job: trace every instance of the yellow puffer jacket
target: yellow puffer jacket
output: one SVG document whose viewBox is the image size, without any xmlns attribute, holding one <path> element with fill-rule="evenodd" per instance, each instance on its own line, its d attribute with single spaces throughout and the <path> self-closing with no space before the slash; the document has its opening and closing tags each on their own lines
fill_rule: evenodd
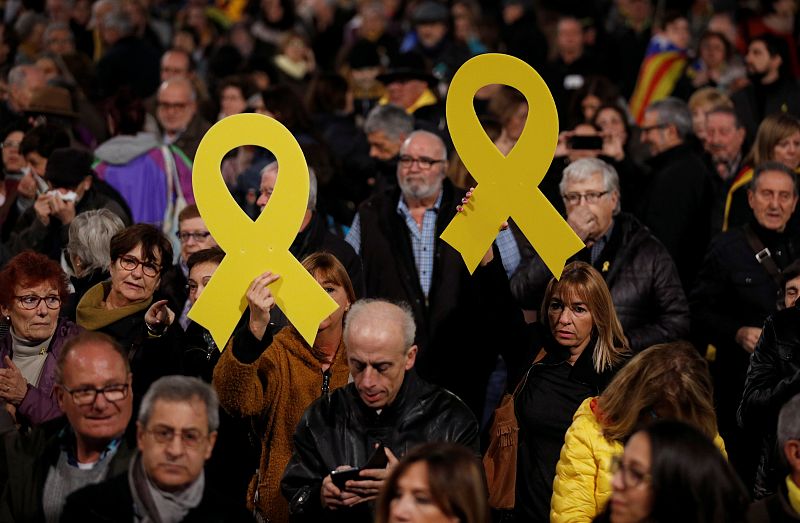
<svg viewBox="0 0 800 523">
<path fill-rule="evenodd" d="M 623 453 L 623 445 L 619 442 L 607 440 L 602 433 L 602 428 L 592 408 L 592 404 L 597 398 L 588 398 L 583 402 L 574 415 L 572 424 L 567 431 L 556 470 L 551 506 L 550 523 L 589 523 L 601 512 L 612 493 L 610 465 L 612 457 Z M 724 443 L 721 437 L 716 435 L 714 442 L 727 459 Z"/>
</svg>

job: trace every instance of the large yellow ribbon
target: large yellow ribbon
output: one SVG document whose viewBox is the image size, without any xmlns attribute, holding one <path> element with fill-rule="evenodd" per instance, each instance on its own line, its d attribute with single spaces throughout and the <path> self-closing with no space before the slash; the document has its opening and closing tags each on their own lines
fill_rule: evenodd
<svg viewBox="0 0 800 523">
<path fill-rule="evenodd" d="M 309 186 L 308 168 L 299 145 L 289 131 L 274 119 L 258 114 L 241 114 L 230 116 L 215 124 L 204 136 L 196 154 L 193 170 L 193 186 L 196 203 L 209 231 L 227 254 L 201 295 L 189 312 L 190 318 L 208 329 L 218 346 L 224 347 L 247 306 L 246 291 L 254 278 L 268 269 L 282 277 L 270 286 L 277 304 L 308 343 L 313 344 L 319 324 L 339 306 L 288 251 L 300 228 L 307 205 Z M 221 160 L 228 151 L 242 145 L 256 145 L 270 150 L 279 162 L 281 176 L 277 179 L 274 191 L 265 210 L 254 222 L 239 208 L 225 184 L 220 171 Z"/>
<path fill-rule="evenodd" d="M 454 144 L 461 159 L 478 184 L 464 212 L 457 214 L 440 237 L 461 253 L 469 271 L 473 272 L 494 240 L 503 221 L 512 217 L 555 277 L 559 277 L 568 258 L 584 247 L 583 243 L 545 197 L 538 188 L 552 161 L 558 139 L 558 115 L 551 93 L 538 73 L 522 60 L 504 54 L 483 54 L 470 59 L 457 71 L 449 88 L 446 105 L 447 124 Z M 528 100 L 529 114 L 523 131 L 512 151 L 506 157 L 500 152 L 485 133 L 474 110 L 473 97 L 479 89 L 490 84 L 506 84 L 520 91 Z"/>
</svg>

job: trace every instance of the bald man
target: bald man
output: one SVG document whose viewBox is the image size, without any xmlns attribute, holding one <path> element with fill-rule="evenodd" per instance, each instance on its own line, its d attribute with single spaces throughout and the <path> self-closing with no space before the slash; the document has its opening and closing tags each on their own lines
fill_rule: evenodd
<svg viewBox="0 0 800 523">
<path fill-rule="evenodd" d="M 453 394 L 418 377 L 413 370 L 418 349 L 414 344 L 415 324 L 410 310 L 383 300 L 360 300 L 351 307 L 347 317 L 343 336 L 353 382 L 312 404 L 305 412 L 294 435 L 295 452 L 287 467 L 281 484 L 282 492 L 289 501 L 293 520 L 367 522 L 373 521 L 372 504 L 393 464 L 415 446 L 428 441 L 447 441 L 460 443 L 478 452 L 479 425 L 468 407 Z M 331 471 L 365 466 L 374 454 L 381 458 L 382 466 L 362 469 L 358 475 L 342 484 Z"/>
</svg>

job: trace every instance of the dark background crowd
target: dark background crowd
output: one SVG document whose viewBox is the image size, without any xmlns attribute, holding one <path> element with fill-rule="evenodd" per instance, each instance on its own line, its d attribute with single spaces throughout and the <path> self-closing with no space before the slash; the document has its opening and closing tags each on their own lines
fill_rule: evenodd
<svg viewBox="0 0 800 523">
<path fill-rule="evenodd" d="M 0 521 L 399 521 L 436 521 L 430 509 L 451 521 L 800 521 L 800 378 L 800 216 L 796 211 L 800 162 L 800 6 L 796 0 L 187 0 L 0 0 L 0 358 Z M 247 311 L 224 347 L 187 315 L 225 257 L 195 204 L 191 173 L 200 141 L 214 122 L 239 113 L 265 114 L 284 125 L 300 146 L 309 166 L 309 196 L 301 227 L 289 250 L 339 306 L 308 344 L 293 327 L 271 293 L 284 282 L 266 266 L 245 290 Z M 440 235 L 452 218 L 482 205 L 475 179 L 503 178 L 505 166 L 477 175 L 461 160 L 447 129 L 447 91 L 456 71 L 472 56 L 502 52 L 530 63 L 551 90 L 559 116 L 558 144 L 547 173 L 527 173 L 584 244 L 555 280 L 531 241 L 533 224 L 505 223 L 473 275 Z M 254 221 L 269 203 L 280 171 L 274 151 L 243 143 L 220 159 L 220 174 L 241 211 Z M 507 156 L 525 130 L 537 134 L 537 103 L 511 87 L 489 84 L 476 92 L 472 109 L 494 145 Z M 512 448 L 516 478 L 501 486 L 474 458 L 499 442 Z M 511 406 L 519 429 L 497 428 L 501 404 Z"/>
</svg>

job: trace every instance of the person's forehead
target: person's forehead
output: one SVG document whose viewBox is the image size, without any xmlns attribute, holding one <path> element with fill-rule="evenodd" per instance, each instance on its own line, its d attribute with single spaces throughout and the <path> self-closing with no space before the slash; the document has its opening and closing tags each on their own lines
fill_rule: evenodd
<svg viewBox="0 0 800 523">
<path fill-rule="evenodd" d="M 735 126 L 735 119 L 733 115 L 727 113 L 717 112 L 707 114 L 707 121 L 708 125 L 720 127 L 731 128 Z"/>
<path fill-rule="evenodd" d="M 73 348 L 64 362 L 63 375 L 65 382 L 76 384 L 87 383 L 99 378 L 103 380 L 113 381 L 118 383 L 126 381 L 127 376 L 126 367 L 122 355 L 106 344 L 91 342 Z"/>
<path fill-rule="evenodd" d="M 786 282 L 786 287 L 789 288 L 799 288 L 800 286 L 800 275 L 797 276 L 791 279 Z"/>
<path fill-rule="evenodd" d="M 189 279 L 197 280 L 214 272 L 218 268 L 219 264 L 211 261 L 199 263 L 194 265 L 190 271 L 189 275 Z"/>
<path fill-rule="evenodd" d="M 391 321 L 372 321 L 365 325 L 357 325 L 353 328 L 349 329 L 346 344 L 349 356 L 363 362 L 368 363 L 383 361 L 395 361 L 401 359 L 405 353 L 406 346 L 404 346 L 402 328 L 398 325 Z"/>
<path fill-rule="evenodd" d="M 763 41 L 759 41 L 761 40 L 757 40 L 752 42 L 751 42 L 748 48 L 749 51 L 756 52 L 766 53 L 767 52 L 767 48 Z"/>
<path fill-rule="evenodd" d="M 792 191 L 794 186 L 794 182 L 788 174 L 781 171 L 774 170 L 776 171 L 764 171 L 756 180 L 756 188 L 768 188 L 775 190 Z"/>
<path fill-rule="evenodd" d="M 208 417 L 206 405 L 199 397 L 195 396 L 187 400 L 179 400 L 157 399 L 153 404 L 148 425 L 163 425 L 178 429 L 197 428 L 207 427 L 208 423 Z"/>
<path fill-rule="evenodd" d="M 262 170 L 261 177 L 261 187 L 274 187 L 277 178 L 278 170 L 278 166 L 274 164 Z"/>
<path fill-rule="evenodd" d="M 181 83 L 169 84 L 158 91 L 158 99 L 161 100 L 188 101 L 190 97 L 190 91 L 188 85 Z"/>
<path fill-rule="evenodd" d="M 433 136 L 422 134 L 413 137 L 404 144 L 405 146 L 404 150 L 407 152 L 417 152 L 421 154 L 437 154 L 442 153 L 442 148 L 440 143 Z"/>
<path fill-rule="evenodd" d="M 162 58 L 162 65 L 169 65 L 173 67 L 188 68 L 188 58 L 182 53 L 171 51 L 166 52 Z"/>
<path fill-rule="evenodd" d="M 179 224 L 179 231 L 193 231 L 197 230 L 203 232 L 207 230 L 207 228 L 202 217 L 195 217 L 182 220 Z"/>
<path fill-rule="evenodd" d="M 601 191 L 604 187 L 604 182 L 602 174 L 598 172 L 594 172 L 589 177 L 579 180 L 575 180 L 567 179 L 566 188 L 566 192 L 571 192 L 571 189 L 584 189 L 597 188 Z"/>
</svg>

